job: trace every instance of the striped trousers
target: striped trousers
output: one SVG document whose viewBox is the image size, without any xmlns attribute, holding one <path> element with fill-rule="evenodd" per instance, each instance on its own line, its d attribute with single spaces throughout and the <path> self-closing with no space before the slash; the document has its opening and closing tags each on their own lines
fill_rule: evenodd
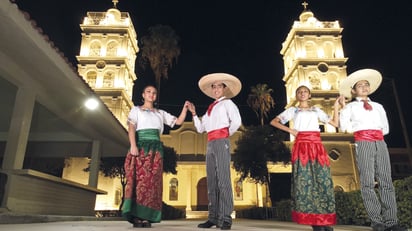
<svg viewBox="0 0 412 231">
<path fill-rule="evenodd" d="M 398 223 L 397 214 L 397 209 L 395 192 L 391 176 L 391 165 L 388 150 L 385 141 L 356 141 L 356 159 L 359 172 L 361 188 L 361 193 L 364 205 L 370 219 L 373 225 L 377 224 L 381 224 L 388 227 Z M 377 182 L 378 186 L 379 198 L 376 194 L 375 189 L 375 181 Z"/>
<path fill-rule="evenodd" d="M 206 155 L 206 166 L 207 180 L 208 198 L 209 202 L 208 207 L 208 219 L 215 224 L 222 225 L 223 221 L 232 224 L 231 214 L 233 210 L 233 195 L 231 183 L 230 168 L 231 157 L 230 154 L 230 143 L 228 138 L 225 138 L 208 141 Z"/>
</svg>

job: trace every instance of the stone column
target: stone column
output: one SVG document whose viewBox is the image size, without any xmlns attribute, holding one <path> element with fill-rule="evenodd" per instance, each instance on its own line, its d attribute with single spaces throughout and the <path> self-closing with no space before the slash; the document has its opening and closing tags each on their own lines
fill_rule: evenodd
<svg viewBox="0 0 412 231">
<path fill-rule="evenodd" d="M 186 190 L 187 194 L 186 205 L 186 211 L 192 211 L 191 205 L 191 201 L 192 197 L 191 196 L 192 194 L 192 167 L 188 167 L 186 170 L 188 178 L 189 179 L 187 183 L 186 181 Z M 193 190 L 193 191 L 197 191 L 195 190 Z"/>
<path fill-rule="evenodd" d="M 101 155 L 100 150 L 101 147 L 100 142 L 99 140 L 93 140 L 92 145 L 92 151 L 90 165 L 89 180 L 88 185 L 92 187 L 97 188 L 99 172 L 100 158 Z"/>
<path fill-rule="evenodd" d="M 2 166 L 3 169 L 22 169 L 30 130 L 34 106 L 35 104 L 35 94 L 30 88 L 20 87 L 17 92 L 13 110 L 8 135 Z"/>
</svg>

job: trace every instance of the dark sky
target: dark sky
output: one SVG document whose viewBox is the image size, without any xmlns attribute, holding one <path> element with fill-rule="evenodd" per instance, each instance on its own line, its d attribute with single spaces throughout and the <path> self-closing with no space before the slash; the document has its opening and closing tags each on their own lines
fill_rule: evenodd
<svg viewBox="0 0 412 231">
<path fill-rule="evenodd" d="M 303 11 L 302 0 L 130 0 L 119 0 L 118 9 L 131 15 L 138 37 L 145 36 L 148 28 L 157 24 L 170 25 L 179 36 L 182 53 L 177 63 L 169 73 L 169 79 L 161 84 L 160 107 L 177 115 L 186 99 L 193 101 L 197 106 L 199 114 L 203 113 L 211 100 L 202 94 L 198 88 L 197 82 L 202 75 L 214 72 L 225 72 L 233 74 L 241 79 L 243 86 L 241 94 L 233 99 L 239 105 L 245 126 L 258 124 L 258 119 L 245 102 L 251 87 L 259 83 L 267 83 L 274 91 L 275 108 L 270 114 L 271 118 L 283 110 L 286 102 L 283 78 L 283 61 L 280 53 L 281 47 L 294 21 L 298 20 L 299 14 Z M 396 98 L 391 84 L 394 79 L 397 94 L 409 136 L 412 135 L 412 123 L 409 119 L 412 115 L 412 107 L 407 104 L 412 98 L 409 94 L 412 75 L 410 70 L 412 47 L 410 32 L 412 20 L 410 16 L 412 9 L 411 4 L 404 5 L 405 1 L 347 0 L 308 0 L 309 8 L 319 21 L 333 21 L 338 20 L 343 28 L 342 38 L 345 57 L 349 58 L 347 64 L 347 74 L 362 68 L 375 68 L 383 74 L 384 81 L 380 89 L 370 97 L 383 104 L 387 111 L 392 132 L 386 138 L 390 147 L 405 147 L 399 111 L 396 106 Z M 110 0 L 15 0 L 21 9 L 28 12 L 38 25 L 75 66 L 80 47 L 81 33 L 79 25 L 88 11 L 106 11 L 114 5 Z M 143 78 L 149 74 L 138 73 L 139 78 Z"/>
</svg>

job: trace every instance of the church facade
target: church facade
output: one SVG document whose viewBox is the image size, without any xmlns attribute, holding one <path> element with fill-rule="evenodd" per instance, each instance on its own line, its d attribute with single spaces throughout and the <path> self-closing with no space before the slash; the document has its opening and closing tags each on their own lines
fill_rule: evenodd
<svg viewBox="0 0 412 231">
<path fill-rule="evenodd" d="M 133 80 L 140 77 L 134 75 L 134 60 L 139 49 L 137 43 L 137 36 L 129 15 L 113 7 L 106 12 L 88 12 L 81 25 L 83 31 L 80 54 L 77 58 L 79 62 L 78 69 L 79 73 L 93 90 L 97 92 L 114 115 L 126 126 L 125 121 L 131 106 L 131 92 Z M 338 21 L 328 22 L 318 21 L 304 3 L 304 10 L 300 15 L 299 20 L 295 21 L 283 44 L 280 52 L 283 56 L 285 72 L 283 79 L 285 83 L 287 96 L 287 107 L 295 104 L 294 89 L 300 85 L 308 85 L 312 90 L 312 96 L 311 103 L 321 108 L 330 115 L 333 111 L 333 101 L 338 95 L 339 82 L 346 77 L 346 68 L 345 64 L 347 60 L 344 56 L 341 34 L 342 30 Z M 207 138 L 206 134 L 198 134 L 191 122 L 185 122 L 181 127 L 161 136 L 164 145 L 171 147 L 176 151 L 179 157 L 176 175 L 164 174 L 163 181 L 163 201 L 175 207 L 184 209 L 188 212 L 195 211 L 207 210 L 207 198 L 205 156 Z M 359 185 L 355 165 L 352 135 L 340 133 L 329 125 L 323 125 L 322 138 L 330 157 L 332 174 L 335 190 L 348 191 L 358 189 Z M 232 167 L 231 174 L 234 197 L 235 209 L 256 206 L 271 206 L 266 185 L 260 185 L 246 180 L 241 181 L 236 171 Z M 99 175 L 98 188 L 107 191 L 108 195 L 97 195 L 96 210 L 118 209 L 121 197 L 121 185 L 119 179 L 106 179 Z M 63 178 L 87 184 L 87 174 L 81 171 L 87 167 L 89 160 L 70 158 L 66 161 L 70 163 L 63 173 Z M 276 174 L 291 174 L 291 167 L 269 162 L 268 166 L 270 173 L 274 174 L 276 181 Z M 240 130 L 231 137 L 232 154 L 236 146 L 236 140 L 242 135 Z M 292 136 L 291 141 L 286 143 L 290 145 L 293 140 Z"/>
</svg>

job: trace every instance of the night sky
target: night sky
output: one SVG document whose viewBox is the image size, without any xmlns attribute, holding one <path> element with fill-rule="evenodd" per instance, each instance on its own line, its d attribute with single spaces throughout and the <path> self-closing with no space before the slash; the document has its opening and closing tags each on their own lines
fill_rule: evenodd
<svg viewBox="0 0 412 231">
<path fill-rule="evenodd" d="M 240 107 L 244 125 L 257 125 L 259 122 L 253 111 L 247 106 L 246 99 L 251 87 L 259 83 L 267 83 L 274 91 L 275 109 L 270 112 L 270 119 L 283 110 L 286 102 L 283 78 L 283 61 L 280 52 L 282 44 L 293 24 L 303 10 L 302 0 L 183 0 L 119 0 L 117 7 L 121 12 L 129 12 L 139 38 L 147 34 L 148 28 L 157 24 L 170 25 L 180 37 L 181 54 L 177 63 L 170 71 L 168 80 L 163 80 L 161 86 L 160 107 L 174 114 L 178 114 L 185 100 L 191 100 L 196 104 L 198 113 L 202 115 L 211 100 L 198 89 L 197 82 L 203 75 L 214 72 L 226 72 L 235 75 L 242 81 L 243 87 L 242 92 L 232 100 Z M 387 109 L 391 132 L 386 138 L 389 147 L 405 147 L 396 96 L 398 96 L 410 140 L 412 125 L 409 119 L 412 115 L 412 108 L 408 104 L 412 98 L 409 94 L 412 74 L 410 72 L 412 47 L 409 34 L 412 21 L 410 14 L 412 10 L 411 4 L 404 5 L 405 1 L 387 1 L 383 4 L 375 0 L 347 0 L 343 1 L 333 0 L 308 0 L 308 7 L 319 21 L 333 21 L 338 20 L 343 28 L 342 39 L 345 57 L 349 58 L 347 64 L 348 74 L 362 68 L 374 68 L 382 73 L 384 80 L 379 90 L 370 97 L 379 102 Z M 110 0 L 15 0 L 21 10 L 28 12 L 44 32 L 65 55 L 76 68 L 77 62 L 75 56 L 79 54 L 81 37 L 80 24 L 88 11 L 106 11 L 114 5 Z M 139 78 L 150 78 L 151 74 L 142 70 L 136 70 Z M 397 91 L 391 87 L 394 81 Z"/>
</svg>

